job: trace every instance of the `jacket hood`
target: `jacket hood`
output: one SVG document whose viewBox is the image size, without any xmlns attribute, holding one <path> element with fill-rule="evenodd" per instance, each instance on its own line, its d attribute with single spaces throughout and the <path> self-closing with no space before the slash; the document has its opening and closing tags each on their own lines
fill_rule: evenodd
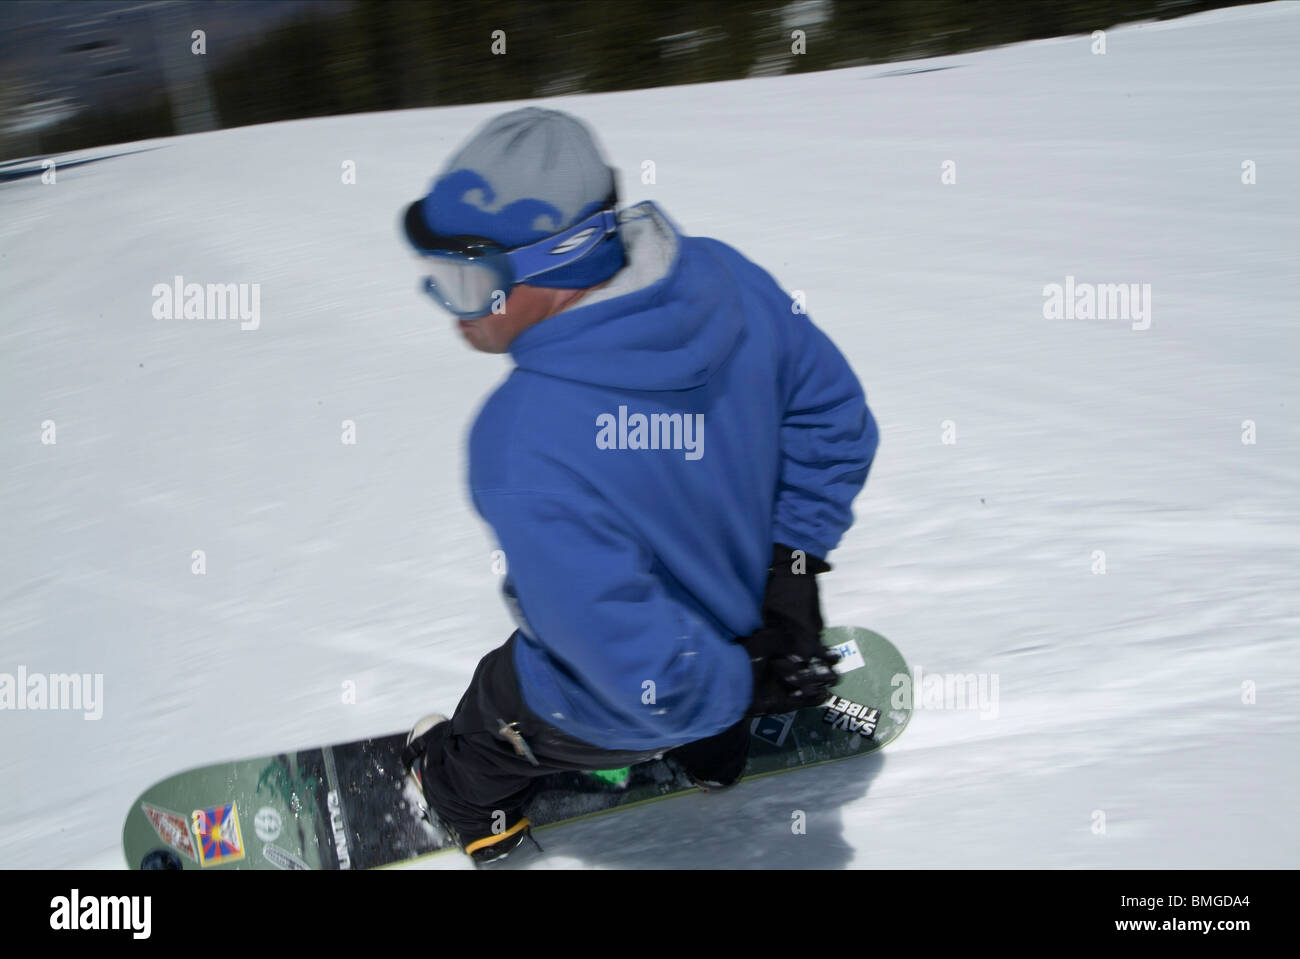
<svg viewBox="0 0 1300 959">
<path fill-rule="evenodd" d="M 619 223 L 628 263 L 603 286 L 593 291 L 572 307 L 525 330 L 513 342 L 509 351 L 520 369 L 603 387 L 626 390 L 673 391 L 693 389 L 707 382 L 733 351 L 743 331 L 742 310 L 724 261 L 702 239 L 683 236 L 654 203 L 647 200 L 619 213 Z"/>
</svg>

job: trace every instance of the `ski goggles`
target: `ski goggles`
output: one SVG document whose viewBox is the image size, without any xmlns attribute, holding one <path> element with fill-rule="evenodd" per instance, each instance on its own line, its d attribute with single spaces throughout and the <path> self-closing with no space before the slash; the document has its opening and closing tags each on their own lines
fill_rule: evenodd
<svg viewBox="0 0 1300 959">
<path fill-rule="evenodd" d="M 566 229 L 525 246 L 508 248 L 485 238 L 464 235 L 448 237 L 432 233 L 425 224 L 417 202 L 408 208 L 405 221 L 406 235 L 419 254 L 423 276 L 422 290 L 454 315 L 467 318 L 480 316 L 489 312 L 498 293 L 508 294 L 515 285 L 582 259 L 617 230 L 616 197 L 611 193 L 608 206 Z"/>
</svg>

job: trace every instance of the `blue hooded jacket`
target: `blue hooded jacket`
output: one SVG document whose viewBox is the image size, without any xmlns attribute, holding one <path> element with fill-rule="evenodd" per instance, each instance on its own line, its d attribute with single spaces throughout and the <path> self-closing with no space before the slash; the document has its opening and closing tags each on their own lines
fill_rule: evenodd
<svg viewBox="0 0 1300 959">
<path fill-rule="evenodd" d="M 741 719 L 752 697 L 751 666 L 736 639 L 762 626 L 760 611 L 774 541 L 825 558 L 852 522 L 851 503 L 865 481 L 879 438 L 861 387 L 842 355 L 766 272 L 720 241 L 681 235 L 656 205 L 646 201 L 619 215 L 629 262 L 603 287 L 520 334 L 509 348 L 517 367 L 483 406 L 470 436 L 470 484 L 475 507 L 495 531 L 507 560 L 506 594 L 520 627 L 514 659 L 525 704 L 541 718 L 569 735 L 604 749 L 664 749 L 717 734 Z"/>
</svg>

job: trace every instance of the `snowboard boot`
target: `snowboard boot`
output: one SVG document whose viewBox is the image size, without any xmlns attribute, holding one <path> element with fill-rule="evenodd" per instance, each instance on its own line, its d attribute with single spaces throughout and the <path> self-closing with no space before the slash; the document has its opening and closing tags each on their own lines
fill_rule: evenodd
<svg viewBox="0 0 1300 959">
<path fill-rule="evenodd" d="M 748 757 L 750 720 L 743 719 L 739 723 L 715 736 L 673 749 L 668 755 L 694 785 L 704 791 L 718 791 L 731 787 L 741 780 Z"/>
<path fill-rule="evenodd" d="M 429 754 L 428 745 L 429 735 L 437 727 L 449 721 L 443 714 L 431 714 L 420 719 L 408 736 L 406 747 L 402 754 L 402 760 L 408 769 L 408 775 L 418 788 L 423 799 L 425 818 L 433 825 L 445 831 L 478 868 L 502 861 L 518 848 L 527 838 L 540 853 L 541 848 L 531 833 L 531 822 L 525 817 L 521 816 L 502 831 L 471 835 L 469 830 L 458 829 L 448 818 L 440 815 L 426 783 L 425 765 Z"/>
</svg>

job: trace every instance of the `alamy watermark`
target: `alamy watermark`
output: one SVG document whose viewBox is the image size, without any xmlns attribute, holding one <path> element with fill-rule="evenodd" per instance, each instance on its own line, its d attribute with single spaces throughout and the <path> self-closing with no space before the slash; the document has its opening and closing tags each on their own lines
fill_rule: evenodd
<svg viewBox="0 0 1300 959">
<path fill-rule="evenodd" d="M 55 674 L 29 673 L 24 665 L 19 665 L 15 674 L 0 671 L 0 710 L 83 710 L 85 720 L 100 720 L 103 714 L 103 674 Z"/>
<path fill-rule="evenodd" d="M 894 709 L 908 709 L 978 710 L 981 720 L 996 719 L 999 711 L 999 674 L 977 673 L 964 674 L 927 672 L 919 665 L 914 665 L 910 675 L 899 674 L 892 677 L 891 684 L 894 688 L 891 700 Z"/>
<path fill-rule="evenodd" d="M 121 896 L 103 896 L 81 895 L 77 888 L 73 888 L 69 896 L 57 896 L 50 900 L 51 913 L 49 923 L 51 930 L 62 931 L 95 930 L 100 931 L 131 931 L 133 939 L 148 939 L 151 934 L 151 897 L 147 895 Z"/>
<path fill-rule="evenodd" d="M 1145 330 L 1150 327 L 1152 316 L 1151 284 L 1107 284 L 1077 283 L 1072 275 L 1067 275 L 1064 285 L 1054 282 L 1043 287 L 1043 316 L 1047 319 L 1113 319 L 1132 320 L 1132 330 Z"/>
<path fill-rule="evenodd" d="M 172 284 L 160 283 L 153 286 L 151 293 L 154 298 L 152 314 L 155 319 L 241 319 L 240 330 L 257 330 L 260 325 L 260 283 L 199 284 L 185 282 L 182 276 L 176 274 Z"/>
<path fill-rule="evenodd" d="M 596 447 L 603 450 L 685 450 L 685 460 L 698 460 L 703 457 L 704 437 L 704 414 L 676 413 L 628 413 L 627 406 L 619 405 L 617 414 L 603 413 L 596 417 Z"/>
</svg>

